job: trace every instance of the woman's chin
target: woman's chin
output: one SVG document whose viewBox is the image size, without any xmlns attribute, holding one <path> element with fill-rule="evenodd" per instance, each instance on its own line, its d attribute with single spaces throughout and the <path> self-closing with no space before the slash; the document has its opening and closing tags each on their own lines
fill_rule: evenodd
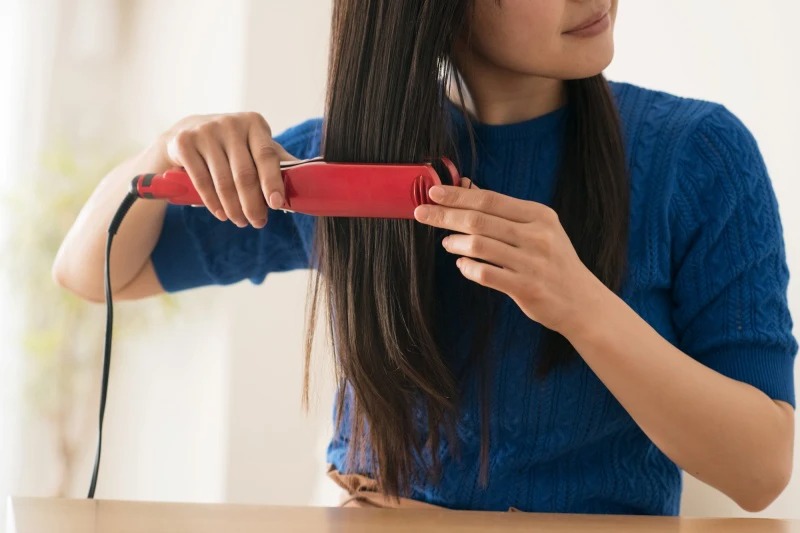
<svg viewBox="0 0 800 533">
<path fill-rule="evenodd" d="M 608 50 L 598 49 L 594 49 L 582 55 L 580 55 L 573 61 L 566 61 L 560 69 L 558 75 L 553 77 L 565 80 L 589 78 L 601 73 L 610 65 L 613 59 L 614 51 L 612 42 Z"/>
</svg>

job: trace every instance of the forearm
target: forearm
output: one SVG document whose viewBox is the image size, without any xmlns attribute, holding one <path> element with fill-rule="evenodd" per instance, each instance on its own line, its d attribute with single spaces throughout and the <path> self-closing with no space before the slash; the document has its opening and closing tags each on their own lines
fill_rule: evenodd
<svg viewBox="0 0 800 533">
<path fill-rule="evenodd" d="M 58 283 L 84 298 L 96 301 L 103 301 L 103 275 L 106 239 L 109 222 L 129 189 L 132 178 L 137 174 L 163 171 L 171 166 L 161 147 L 163 143 L 155 142 L 143 151 L 120 164 L 105 176 L 85 204 L 61 245 L 53 264 L 53 275 Z M 156 244 L 163 222 L 166 206 L 165 202 L 148 202 L 138 201 L 129 211 L 115 238 L 111 258 L 112 285 L 116 291 L 131 281 L 144 266 Z"/>
<path fill-rule="evenodd" d="M 793 411 L 784 403 L 777 403 L 752 386 L 729 378 L 701 364 L 669 343 L 615 294 L 598 282 L 599 286 L 581 319 L 564 334 L 590 367 L 658 448 L 681 468 L 725 493 L 747 510 L 758 510 L 772 501 L 784 488 L 791 470 L 793 437 Z"/>
</svg>

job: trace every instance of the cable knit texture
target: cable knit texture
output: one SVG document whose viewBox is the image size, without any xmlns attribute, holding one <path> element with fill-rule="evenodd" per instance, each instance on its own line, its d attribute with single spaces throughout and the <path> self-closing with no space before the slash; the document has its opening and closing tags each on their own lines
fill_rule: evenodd
<svg viewBox="0 0 800 533">
<path fill-rule="evenodd" d="M 621 116 L 631 183 L 629 268 L 620 297 L 672 344 L 716 371 L 754 386 L 771 397 L 794 405 L 793 361 L 798 348 L 787 303 L 788 271 L 777 201 L 756 141 L 742 122 L 722 105 L 673 95 L 620 82 L 610 82 Z M 410 497 L 450 508 L 593 513 L 678 514 L 682 482 L 680 469 L 655 446 L 582 360 L 557 370 L 541 383 L 530 379 L 540 327 L 505 297 L 492 341 L 497 353 L 492 373 L 489 484 L 482 488 L 478 476 L 480 416 L 476 391 L 466 385 L 458 425 L 460 456 L 455 458 L 446 439 L 438 450 L 444 469 L 440 483 L 415 483 Z M 202 285 L 232 283 L 245 279 L 260 284 L 268 273 L 309 267 L 314 217 L 270 210 L 268 226 L 259 230 L 219 222 L 204 209 L 170 206 L 153 257 L 156 272 L 165 289 L 172 292 Z M 555 183 L 566 107 L 539 117 L 509 125 L 474 124 L 478 138 L 477 169 L 462 165 L 462 175 L 474 176 L 479 187 L 550 205 Z M 442 319 L 456 353 L 467 349 L 458 325 L 460 295 L 452 282 L 454 257 L 441 250 L 437 297 L 446 311 Z M 300 159 L 319 155 L 322 123 L 319 116 L 287 129 L 276 139 Z M 328 449 L 328 459 L 339 471 L 348 472 L 345 457 L 350 428 L 347 423 L 336 429 Z M 448 104 L 463 163 L 471 161 L 463 118 Z M 347 388 L 346 410 L 353 392 Z"/>
</svg>

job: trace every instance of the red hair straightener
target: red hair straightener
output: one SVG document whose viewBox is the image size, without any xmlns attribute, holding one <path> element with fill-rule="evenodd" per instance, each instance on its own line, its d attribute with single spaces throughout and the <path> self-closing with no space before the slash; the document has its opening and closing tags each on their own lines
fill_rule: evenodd
<svg viewBox="0 0 800 533">
<path fill-rule="evenodd" d="M 318 158 L 280 163 L 286 200 L 282 210 L 320 216 L 392 218 L 413 219 L 414 210 L 418 205 L 432 203 L 427 194 L 431 186 L 439 184 L 459 186 L 460 182 L 459 172 L 449 159 L 443 157 L 433 162 L 417 164 L 335 163 Z M 158 174 L 144 174 L 136 177 L 131 187 L 139 198 L 163 199 L 173 204 L 184 205 L 202 205 L 202 201 L 186 171 L 180 167 Z"/>
<path fill-rule="evenodd" d="M 460 186 L 460 175 L 451 161 L 444 157 L 427 163 L 410 164 L 330 163 L 318 158 L 280 163 L 285 195 L 283 210 L 321 216 L 392 218 L 412 219 L 415 208 L 419 205 L 432 203 L 427 194 L 431 186 L 439 184 Z M 109 379 L 113 318 L 113 308 L 109 259 L 113 238 L 130 208 L 138 198 L 163 199 L 173 204 L 202 206 L 202 201 L 186 171 L 180 167 L 162 173 L 137 175 L 132 181 L 130 190 L 116 212 L 109 225 L 106 246 L 104 280 L 107 315 L 99 414 L 97 450 L 88 498 L 94 498 L 98 476 L 102 445 L 103 424 Z"/>
</svg>

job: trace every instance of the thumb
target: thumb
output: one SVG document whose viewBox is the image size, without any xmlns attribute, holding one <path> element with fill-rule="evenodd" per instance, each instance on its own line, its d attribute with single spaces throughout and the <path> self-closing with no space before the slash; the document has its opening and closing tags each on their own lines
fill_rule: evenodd
<svg viewBox="0 0 800 533">
<path fill-rule="evenodd" d="M 279 155 L 280 161 L 299 161 L 300 159 L 296 157 L 291 154 L 279 143 L 273 139 L 272 141 Z"/>
</svg>

